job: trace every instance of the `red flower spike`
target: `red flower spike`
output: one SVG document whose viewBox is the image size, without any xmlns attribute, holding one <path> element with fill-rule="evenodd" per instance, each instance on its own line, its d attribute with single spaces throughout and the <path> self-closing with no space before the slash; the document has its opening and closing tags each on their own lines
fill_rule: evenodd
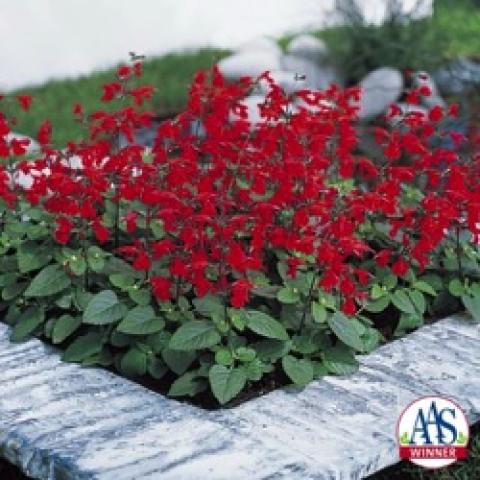
<svg viewBox="0 0 480 480">
<path fill-rule="evenodd" d="M 17 97 L 16 98 L 19 104 L 21 109 L 25 111 L 29 111 L 32 101 L 32 96 L 28 95 L 17 95 Z"/>
</svg>

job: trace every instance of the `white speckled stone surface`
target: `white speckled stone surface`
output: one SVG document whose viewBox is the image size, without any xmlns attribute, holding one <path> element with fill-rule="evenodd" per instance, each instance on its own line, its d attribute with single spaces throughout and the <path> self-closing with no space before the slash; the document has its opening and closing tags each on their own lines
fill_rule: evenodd
<svg viewBox="0 0 480 480">
<path fill-rule="evenodd" d="M 465 410 L 472 423 L 480 419 L 480 328 L 467 317 L 456 316 L 443 320 L 378 349 L 375 353 L 361 358 L 361 371 L 348 377 L 329 377 L 313 383 L 301 390 L 291 388 L 279 390 L 230 410 L 209 412 L 168 399 L 106 371 L 62 363 L 57 353 L 36 339 L 20 344 L 9 343 L 9 327 L 0 324 L 0 454 L 34 478 L 49 480 L 97 479 L 102 480 L 253 480 L 258 479 L 287 480 L 357 480 L 398 461 L 395 428 L 399 414 L 411 400 L 427 394 L 438 393 L 456 400 Z"/>
</svg>

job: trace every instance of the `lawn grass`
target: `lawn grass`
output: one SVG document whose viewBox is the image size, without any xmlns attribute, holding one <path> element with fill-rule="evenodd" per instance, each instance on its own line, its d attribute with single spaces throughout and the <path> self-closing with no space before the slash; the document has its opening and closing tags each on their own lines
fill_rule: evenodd
<svg viewBox="0 0 480 480">
<path fill-rule="evenodd" d="M 393 32 L 387 28 L 369 27 L 360 32 L 359 38 L 347 37 L 353 33 L 346 27 L 334 27 L 313 33 L 325 40 L 330 46 L 334 57 L 342 67 L 348 68 L 351 82 L 371 69 L 383 65 L 395 66 L 400 69 L 411 68 L 427 69 L 429 65 L 435 65 L 434 58 L 446 58 L 458 55 L 480 55 L 480 0 L 436 0 L 435 15 L 430 19 L 411 24 Z M 73 102 L 78 101 L 84 105 L 86 113 L 105 106 L 100 100 L 102 84 L 113 79 L 113 69 L 76 79 L 52 81 L 41 87 L 25 89 L 36 97 L 29 115 L 20 113 L 17 131 L 34 137 L 39 124 L 48 117 L 54 125 L 54 144 L 60 148 L 69 140 L 77 140 L 82 136 L 82 130 L 72 119 L 71 111 Z M 225 50 L 203 49 L 195 52 L 177 53 L 146 60 L 144 82 L 158 88 L 153 103 L 154 110 L 161 116 L 177 113 L 184 107 L 188 91 L 188 86 L 195 71 L 208 68 L 229 52 Z M 290 37 L 279 38 L 280 45 L 285 46 Z M 428 35 L 422 35 L 422 30 L 428 30 Z M 391 43 L 384 43 L 390 37 Z M 421 46 L 418 39 L 422 40 Z"/>
</svg>

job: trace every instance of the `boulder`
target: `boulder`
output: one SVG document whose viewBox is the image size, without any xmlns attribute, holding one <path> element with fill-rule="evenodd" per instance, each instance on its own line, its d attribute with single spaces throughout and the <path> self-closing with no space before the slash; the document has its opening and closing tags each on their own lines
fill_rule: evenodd
<svg viewBox="0 0 480 480">
<path fill-rule="evenodd" d="M 449 64 L 437 70 L 433 75 L 434 78 L 440 90 L 444 94 L 466 94 L 474 88 L 480 86 L 480 61 L 475 61 L 465 57 L 460 57 Z"/>
<path fill-rule="evenodd" d="M 307 59 L 311 61 L 319 63 L 324 61 L 328 58 L 329 54 L 328 48 L 324 42 L 315 36 L 308 34 L 303 34 L 295 37 L 290 41 L 286 49 L 288 54 L 294 56 Z"/>
<path fill-rule="evenodd" d="M 256 51 L 248 50 L 244 50 L 233 54 L 221 60 L 218 64 L 221 73 L 229 80 L 233 81 L 245 76 L 256 77 L 267 70 L 271 71 L 280 70 L 280 55 L 266 50 L 260 50 Z"/>
<path fill-rule="evenodd" d="M 359 103 L 359 116 L 360 120 L 370 120 L 381 114 L 386 112 L 389 106 L 393 103 L 397 101 L 402 93 L 404 84 L 403 77 L 399 70 L 388 67 L 382 67 L 371 72 L 362 79 L 359 85 L 362 92 L 361 99 Z"/>
<path fill-rule="evenodd" d="M 327 65 L 323 66 L 320 66 L 315 62 L 311 60 L 288 54 L 283 56 L 281 60 L 281 65 L 284 70 L 295 73 L 300 78 L 305 77 L 306 87 L 312 89 L 322 90 L 328 88 L 333 83 L 341 83 L 340 77 L 336 69 L 332 66 Z"/>
</svg>

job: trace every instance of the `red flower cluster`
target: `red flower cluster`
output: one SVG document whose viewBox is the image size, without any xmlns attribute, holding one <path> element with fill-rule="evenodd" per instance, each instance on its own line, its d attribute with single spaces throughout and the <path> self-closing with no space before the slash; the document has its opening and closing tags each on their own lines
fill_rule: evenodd
<svg viewBox="0 0 480 480">
<path fill-rule="evenodd" d="M 134 269 L 147 272 L 153 294 L 162 302 L 190 292 L 200 297 L 210 293 L 221 293 L 238 309 L 249 303 L 255 283 L 253 272 L 270 274 L 278 258 L 288 265 L 288 275 L 295 277 L 298 269 L 315 271 L 315 286 L 341 296 L 345 313 L 353 314 L 366 297 L 371 276 L 364 264 L 366 260 L 391 269 L 396 276 L 405 276 L 412 265 L 423 270 L 448 229 L 468 228 L 476 238 L 480 235 L 480 156 L 470 158 L 442 147 L 432 147 L 435 135 L 449 135 L 459 144 L 459 135 L 438 132 L 438 123 L 457 110 L 434 107 L 426 116 L 416 113 L 406 115 L 393 129 L 377 128 L 374 135 L 384 157 L 376 161 L 359 154 L 356 126 L 358 88 L 342 90 L 335 85 L 324 91 L 300 91 L 287 96 L 265 73 L 259 80 L 266 80 L 271 89 L 259 109 L 263 122 L 250 124 L 243 100 L 256 83 L 248 79 L 234 85 L 226 83 L 218 71 L 197 74 L 192 85 L 187 110 L 173 120 L 161 124 L 151 156 L 146 162 L 144 148 L 133 144 L 119 149 L 118 137 L 122 134 L 133 143 L 134 129 L 151 124 L 151 114 L 138 108 L 153 95 L 152 87 L 129 88 L 128 81 L 141 67 L 120 67 L 117 81 L 104 86 L 103 101 L 130 99 L 131 103 L 110 114 L 101 110 L 90 115 L 91 138 L 82 144 L 70 144 L 66 152 L 49 148 L 36 161 L 18 163 L 14 169 L 32 176 L 33 183 L 27 190 L 9 181 L 14 173 L 0 169 L 0 196 L 12 205 L 15 198 L 23 198 L 35 205 L 41 204 L 54 218 L 53 234 L 58 242 L 66 245 L 74 235 L 83 238 L 93 234 L 100 244 L 116 239 L 121 223 L 127 236 L 111 247 L 132 262 Z M 43 147 L 50 146 L 51 125 L 47 122 L 40 127 L 38 138 Z M 0 153 L 9 129 L 5 118 L 0 116 Z M 371 241 L 375 228 L 384 228 L 382 246 Z M 411 102 L 428 93 L 415 91 L 407 96 Z M 163 235 L 152 235 L 153 224 L 162 228 Z M 399 109 L 393 107 L 388 117 L 399 116 Z M 72 165 L 73 157 L 81 160 L 81 168 Z M 84 115 L 81 106 L 75 106 L 75 115 Z M 7 155 L 21 154 L 13 145 Z M 112 204 L 118 212 L 111 221 Z M 25 107 L 30 101 L 18 99 Z"/>
</svg>

